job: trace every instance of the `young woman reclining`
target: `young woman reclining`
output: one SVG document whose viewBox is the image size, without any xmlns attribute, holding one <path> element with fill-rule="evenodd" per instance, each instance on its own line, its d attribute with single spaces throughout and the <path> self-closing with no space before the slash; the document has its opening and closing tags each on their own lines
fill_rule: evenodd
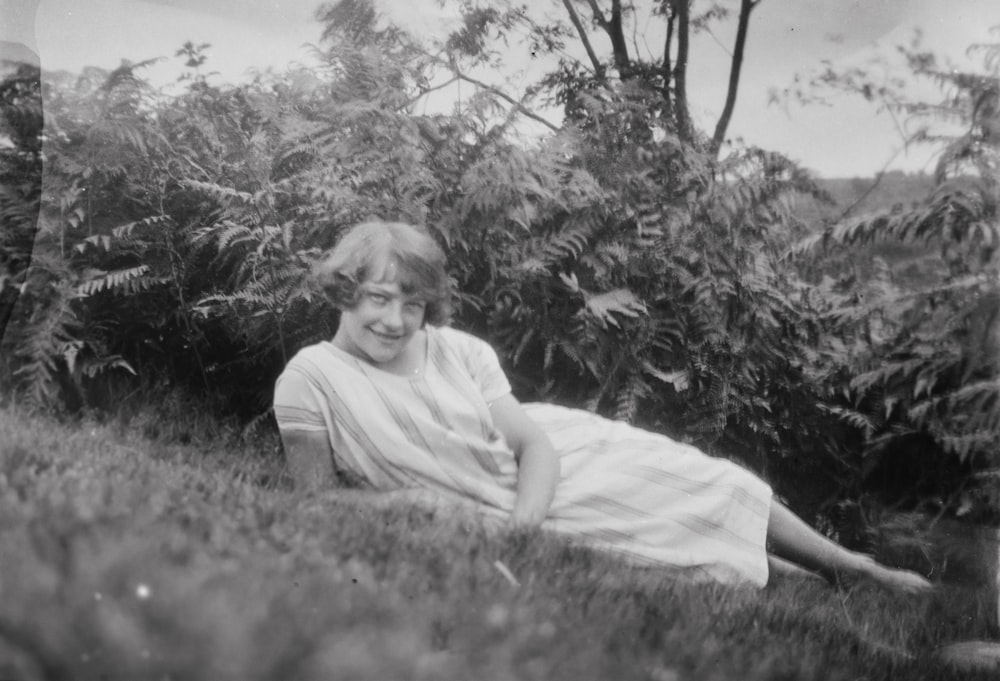
<svg viewBox="0 0 1000 681">
<path fill-rule="evenodd" d="M 864 578 L 895 589 L 913 592 L 929 589 L 931 584 L 915 573 L 891 569 L 824 538 L 772 497 L 771 487 L 745 469 L 668 438 L 583 411 L 546 404 L 521 404 L 513 395 L 495 352 L 483 341 L 447 326 L 451 293 L 444 254 L 430 236 L 409 224 L 372 222 L 353 227 L 318 267 L 316 275 L 341 316 L 334 338 L 303 349 L 292 358 L 276 383 L 274 406 L 288 462 L 297 486 L 310 490 L 332 485 L 337 466 L 378 490 L 420 490 L 445 500 L 468 500 L 485 513 L 501 516 L 518 526 L 538 526 L 615 553 L 636 564 L 684 568 L 709 579 L 765 585 L 769 575 L 768 546 L 774 554 L 832 580 Z"/>
</svg>

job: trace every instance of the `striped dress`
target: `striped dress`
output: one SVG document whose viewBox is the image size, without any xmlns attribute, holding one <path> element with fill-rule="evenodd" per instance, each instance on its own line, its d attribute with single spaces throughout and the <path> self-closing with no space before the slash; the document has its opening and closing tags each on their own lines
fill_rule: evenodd
<svg viewBox="0 0 1000 681">
<path fill-rule="evenodd" d="M 484 341 L 454 329 L 427 327 L 427 356 L 424 371 L 414 379 L 389 373 L 368 364 L 326 342 L 304 348 L 292 358 L 276 383 L 274 407 L 280 429 L 327 432 L 337 467 L 382 490 L 418 487 L 474 500 L 487 512 L 506 514 L 514 507 L 517 469 L 515 456 L 493 424 L 487 404 L 511 391 L 494 350 Z M 544 528 L 570 535 L 590 546 L 610 550 L 639 565 L 687 568 L 695 575 L 723 582 L 748 582 L 762 587 L 768 579 L 765 539 L 771 499 L 770 486 L 743 468 L 668 438 L 583 411 L 553 405 L 528 403 L 523 407 L 549 436 L 561 460 L 561 474 Z"/>
</svg>

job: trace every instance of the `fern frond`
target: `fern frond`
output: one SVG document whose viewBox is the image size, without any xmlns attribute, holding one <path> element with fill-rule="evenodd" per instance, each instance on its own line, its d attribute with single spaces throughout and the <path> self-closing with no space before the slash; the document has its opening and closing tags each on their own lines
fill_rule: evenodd
<svg viewBox="0 0 1000 681">
<path fill-rule="evenodd" d="M 914 404 L 909 410 L 909 418 L 918 423 L 926 422 L 929 414 L 942 410 L 946 413 L 957 413 L 966 415 L 967 422 L 975 424 L 979 427 L 997 428 L 1000 423 L 1000 379 L 993 379 L 965 384 L 957 389 Z"/>
<path fill-rule="evenodd" d="M 80 342 L 81 322 L 72 306 L 72 288 L 68 283 L 62 282 L 52 289 L 44 308 L 37 311 L 23 330 L 16 352 L 19 356 L 19 367 L 12 373 L 27 390 L 27 401 L 35 407 L 48 407 L 57 402 L 59 397 L 57 378 L 61 363 L 66 359 L 65 353 L 75 343 Z"/>
<path fill-rule="evenodd" d="M 637 413 L 640 400 L 647 397 L 650 393 L 649 387 L 643 379 L 641 372 L 630 370 L 621 388 L 616 396 L 614 418 L 627 423 L 633 423 Z"/>
<path fill-rule="evenodd" d="M 216 247 L 220 255 L 224 255 L 233 245 L 254 240 L 256 231 L 247 226 L 229 220 L 225 220 L 216 225 L 199 230 L 196 242 L 214 241 Z"/>
<path fill-rule="evenodd" d="M 995 430 L 990 431 L 981 431 L 968 434 L 954 435 L 938 435 L 936 439 L 947 453 L 954 455 L 961 461 L 965 462 L 975 455 L 983 452 L 990 453 L 995 452 L 1000 444 L 1000 434 Z"/>
<path fill-rule="evenodd" d="M 272 406 L 252 417 L 241 430 L 241 438 L 245 440 L 251 436 L 266 423 L 272 424 L 272 429 L 277 426 L 274 417 L 274 411 Z"/>
<path fill-rule="evenodd" d="M 182 185 L 201 192 L 210 196 L 222 204 L 225 205 L 234 200 L 244 205 L 253 205 L 253 194 L 249 192 L 240 191 L 233 188 L 220 185 L 216 183 L 187 179 L 182 181 Z"/>
<path fill-rule="evenodd" d="M 559 340 L 554 346 L 567 358 L 577 366 L 580 371 L 587 369 L 587 363 L 582 354 L 575 345 L 563 340 Z"/>
<path fill-rule="evenodd" d="M 124 239 L 133 238 L 136 230 L 147 227 L 171 227 L 174 223 L 173 218 L 167 215 L 153 215 L 142 219 L 124 224 L 114 228 L 111 233 L 118 239 Z"/>
<path fill-rule="evenodd" d="M 86 252 L 88 246 L 92 246 L 100 251 L 111 252 L 114 243 L 112 235 L 102 234 L 98 234 L 87 237 L 74 247 L 75 251 L 82 254 Z"/>
<path fill-rule="evenodd" d="M 138 375 L 134 368 L 120 355 L 114 355 L 99 357 L 89 357 L 79 363 L 79 367 L 70 366 L 71 372 L 75 372 L 78 368 L 79 373 L 89 378 L 93 378 L 111 370 L 118 369 L 128 372 L 134 376 Z"/>
<path fill-rule="evenodd" d="M 866 438 L 871 438 L 877 430 L 877 424 L 867 415 L 856 410 L 834 405 L 829 405 L 819 404 L 820 409 L 835 416 L 852 427 L 864 433 Z"/>
<path fill-rule="evenodd" d="M 702 391 L 697 402 L 691 409 L 691 415 L 693 419 L 690 429 L 708 443 L 712 442 L 720 436 L 725 427 L 728 416 L 728 409 L 729 393 L 727 381 L 717 373 L 712 372 L 709 377 L 707 389 Z"/>
<path fill-rule="evenodd" d="M 585 292 L 584 298 L 586 311 L 605 329 L 608 325 L 616 327 L 620 326 L 617 316 L 636 318 L 646 315 L 648 311 L 646 306 L 630 289 L 622 288 L 598 294 L 590 294 Z"/>
<path fill-rule="evenodd" d="M 642 371 L 649 375 L 668 385 L 672 386 L 676 392 L 682 392 L 687 390 L 690 385 L 689 373 L 685 370 L 662 371 L 647 360 L 642 363 Z"/>
<path fill-rule="evenodd" d="M 154 286 L 166 283 L 169 279 L 162 277 L 152 277 L 146 276 L 151 269 L 146 265 L 140 265 L 136 267 L 108 272 L 96 271 L 93 277 L 76 287 L 76 297 L 85 298 L 106 291 L 128 295 L 147 290 Z"/>
<path fill-rule="evenodd" d="M 927 357 L 916 357 L 911 359 L 890 361 L 883 366 L 871 371 L 863 373 L 853 378 L 850 382 L 851 389 L 862 393 L 878 385 L 885 385 L 895 382 L 902 382 L 915 385 L 920 375 L 932 372 L 935 365 L 931 362 L 941 362 L 941 359 L 933 360 Z"/>
<path fill-rule="evenodd" d="M 302 282 L 305 272 L 302 267 L 294 263 L 289 263 L 282 266 L 273 266 L 263 275 L 246 282 L 231 293 L 220 293 L 204 296 L 195 303 L 194 309 L 205 316 L 212 315 L 215 305 L 221 305 L 239 310 L 256 309 L 258 314 L 266 312 L 279 313 L 287 310 L 294 301 L 309 296 L 312 291 Z"/>
</svg>

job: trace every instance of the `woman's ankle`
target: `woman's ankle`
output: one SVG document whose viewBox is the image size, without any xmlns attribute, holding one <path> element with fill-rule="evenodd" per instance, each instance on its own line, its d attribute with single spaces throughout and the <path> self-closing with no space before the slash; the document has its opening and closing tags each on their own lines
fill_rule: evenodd
<svg viewBox="0 0 1000 681">
<path fill-rule="evenodd" d="M 932 583 L 921 575 L 913 571 L 890 567 L 877 562 L 874 558 L 865 554 L 851 552 L 853 557 L 844 563 L 841 569 L 837 571 L 834 582 L 839 584 L 852 583 L 858 581 L 867 581 L 876 583 L 886 588 L 907 593 L 920 593 L 928 591 L 933 588 Z"/>
</svg>

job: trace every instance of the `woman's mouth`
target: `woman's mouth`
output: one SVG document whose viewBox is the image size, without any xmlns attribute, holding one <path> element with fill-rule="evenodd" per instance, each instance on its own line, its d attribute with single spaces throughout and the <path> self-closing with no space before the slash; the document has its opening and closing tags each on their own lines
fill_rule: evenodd
<svg viewBox="0 0 1000 681">
<path fill-rule="evenodd" d="M 401 335 L 388 334 L 382 333 L 371 329 L 372 334 L 376 336 L 380 340 L 387 343 L 391 343 L 399 340 L 404 337 Z"/>
</svg>

